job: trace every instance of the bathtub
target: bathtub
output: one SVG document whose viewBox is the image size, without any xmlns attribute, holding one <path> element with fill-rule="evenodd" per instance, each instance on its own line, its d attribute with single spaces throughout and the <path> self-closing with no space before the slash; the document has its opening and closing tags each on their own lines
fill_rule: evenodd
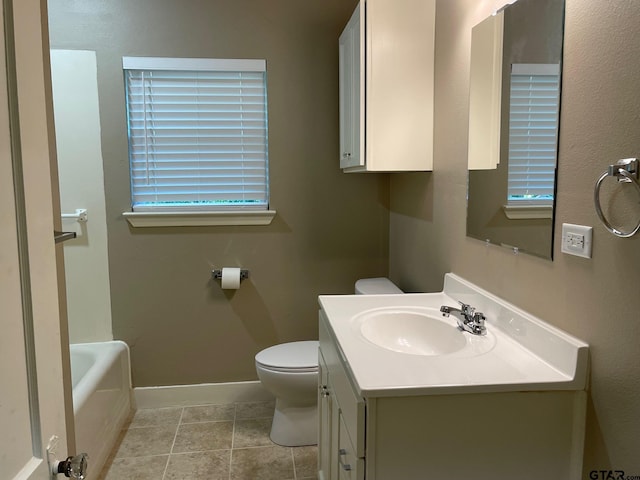
<svg viewBox="0 0 640 480">
<path fill-rule="evenodd" d="M 89 458 L 87 480 L 97 478 L 116 441 L 121 430 L 132 410 L 132 393 L 130 375 L 129 350 L 127 345 L 120 341 L 109 341 L 96 343 L 70 344 L 74 414 L 77 452 L 88 452 Z"/>
</svg>

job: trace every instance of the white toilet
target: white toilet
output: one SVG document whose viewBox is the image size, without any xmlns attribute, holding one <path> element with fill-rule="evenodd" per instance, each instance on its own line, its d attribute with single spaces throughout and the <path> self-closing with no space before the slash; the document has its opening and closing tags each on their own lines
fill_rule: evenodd
<svg viewBox="0 0 640 480">
<path fill-rule="evenodd" d="M 355 284 L 355 294 L 364 294 L 368 295 L 375 294 L 400 294 L 405 293 L 387 278 L 383 277 L 377 278 L 366 278 L 357 280 Z"/>
<path fill-rule="evenodd" d="M 318 341 L 300 341 L 276 345 L 260 351 L 255 357 L 256 371 L 262 385 L 276 397 L 275 409 L 270 437 L 274 443 L 284 446 L 294 446 L 313 445 L 317 443 L 318 418 L 317 413 L 318 361 Z M 404 293 L 387 278 L 371 278 L 357 280 L 355 288 L 357 294 L 396 294 Z"/>
<path fill-rule="evenodd" d="M 263 350 L 256 355 L 255 361 L 258 377 L 265 388 L 271 392 L 276 398 L 275 411 L 270 436 L 274 443 L 285 446 L 293 446 L 312 445 L 317 443 L 317 396 L 318 374 L 318 341 L 301 341 L 276 345 Z"/>
</svg>

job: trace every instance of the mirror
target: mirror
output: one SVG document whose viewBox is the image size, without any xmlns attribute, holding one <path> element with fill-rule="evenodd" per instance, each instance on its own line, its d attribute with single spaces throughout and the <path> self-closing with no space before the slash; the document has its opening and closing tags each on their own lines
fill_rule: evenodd
<svg viewBox="0 0 640 480">
<path fill-rule="evenodd" d="M 553 250 L 554 201 L 559 123 L 559 109 L 564 17 L 564 0 L 518 0 L 477 25 L 472 33 L 469 122 L 469 168 L 467 236 L 541 257 L 551 259 Z"/>
</svg>

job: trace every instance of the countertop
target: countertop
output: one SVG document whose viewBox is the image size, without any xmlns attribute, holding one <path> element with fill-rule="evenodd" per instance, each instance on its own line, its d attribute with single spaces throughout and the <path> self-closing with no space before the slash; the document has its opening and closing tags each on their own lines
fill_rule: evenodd
<svg viewBox="0 0 640 480">
<path fill-rule="evenodd" d="M 580 390 L 586 387 L 588 360 L 588 345 L 579 340 L 452 274 L 447 274 L 444 291 L 439 293 L 376 295 L 323 295 L 319 297 L 319 304 L 326 317 L 329 328 L 355 381 L 358 392 L 362 397 L 467 393 L 564 390 Z M 471 338 L 467 341 L 488 341 L 480 354 L 474 353 L 470 355 L 464 351 L 435 356 L 398 353 L 371 343 L 359 333 L 358 315 L 367 310 L 388 308 L 417 307 L 441 317 L 439 310 L 440 305 L 458 306 L 457 299 L 482 307 L 486 316 L 487 336 L 484 340 Z M 456 321 L 452 316 L 443 320 L 456 326 Z M 460 335 L 475 337 L 466 331 Z"/>
</svg>

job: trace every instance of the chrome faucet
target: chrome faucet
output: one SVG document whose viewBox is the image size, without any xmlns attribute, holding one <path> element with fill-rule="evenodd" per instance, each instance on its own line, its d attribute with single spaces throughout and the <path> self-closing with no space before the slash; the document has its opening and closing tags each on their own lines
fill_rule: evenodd
<svg viewBox="0 0 640 480">
<path fill-rule="evenodd" d="M 448 306 L 441 306 L 440 310 L 443 314 L 443 316 L 448 317 L 451 313 L 455 316 L 458 324 L 458 328 L 462 331 L 466 331 L 475 335 L 482 335 L 486 334 L 485 320 L 486 318 L 483 313 L 475 311 L 475 308 L 469 305 L 459 301 L 461 308 L 456 308 Z"/>
</svg>

